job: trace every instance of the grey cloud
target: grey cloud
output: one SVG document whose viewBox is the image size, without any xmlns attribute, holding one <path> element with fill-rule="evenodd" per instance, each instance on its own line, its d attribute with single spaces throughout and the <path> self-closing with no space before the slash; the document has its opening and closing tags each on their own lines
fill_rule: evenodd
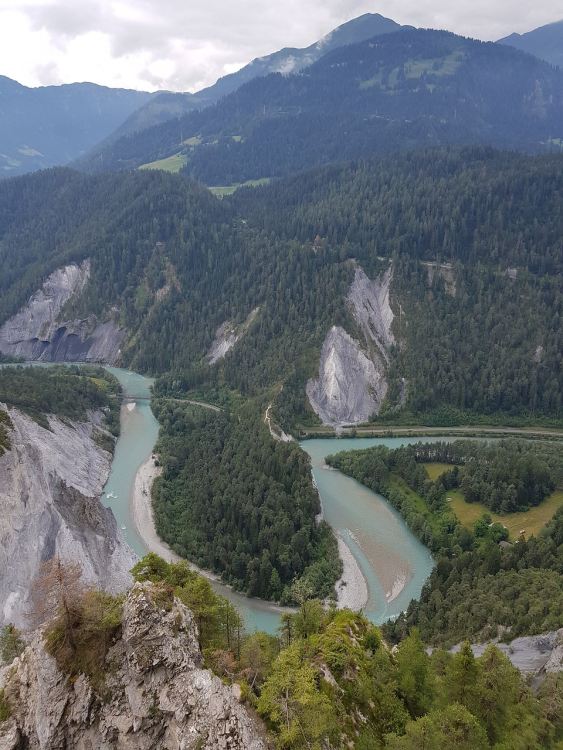
<svg viewBox="0 0 563 750">
<path fill-rule="evenodd" d="M 212 83 L 233 62 L 261 56 L 285 46 L 305 46 L 317 40 L 338 24 L 366 12 L 379 12 L 401 22 L 419 26 L 444 28 L 485 39 L 494 39 L 514 31 L 524 31 L 558 18 L 561 13 L 560 0 L 542 0 L 542 4 L 526 5 L 516 0 L 381 0 L 376 4 L 370 0 L 279 0 L 273 3 L 262 0 L 24 0 L 10 5 L 26 14 L 34 28 L 48 31 L 58 49 L 65 48 L 70 40 L 92 31 L 102 32 L 109 40 L 111 52 L 118 66 L 120 58 L 142 53 L 144 57 L 138 71 L 140 80 L 174 89 L 188 90 Z M 163 61 L 172 61 L 174 70 L 163 82 L 150 66 Z"/>
</svg>

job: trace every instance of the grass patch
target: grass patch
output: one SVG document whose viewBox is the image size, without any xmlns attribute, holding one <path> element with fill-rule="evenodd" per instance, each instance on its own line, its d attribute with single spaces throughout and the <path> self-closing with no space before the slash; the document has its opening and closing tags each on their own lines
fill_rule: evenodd
<svg viewBox="0 0 563 750">
<path fill-rule="evenodd" d="M 464 54 L 458 52 L 454 52 L 443 58 L 430 59 L 424 60 L 414 60 L 406 63 L 404 67 L 405 78 L 415 79 L 419 78 L 426 74 L 435 75 L 440 77 L 444 76 L 453 75 L 459 68 L 463 60 Z"/>
<path fill-rule="evenodd" d="M 424 463 L 423 465 L 430 480 L 434 481 L 440 477 L 443 474 L 453 469 L 453 465 L 444 463 Z"/>
<path fill-rule="evenodd" d="M 249 180 L 243 183 L 238 183 L 227 186 L 214 186 L 208 188 L 216 197 L 222 198 L 226 196 L 231 195 L 237 190 L 242 187 L 256 187 L 270 183 L 270 178 L 259 178 L 261 179 Z"/>
<path fill-rule="evenodd" d="M 389 479 L 389 487 L 392 489 L 398 489 L 407 496 L 417 510 L 423 514 L 430 514 L 431 512 L 423 498 L 408 486 L 406 482 L 400 477 L 395 474 L 392 474 Z"/>
<path fill-rule="evenodd" d="M 496 514 L 480 503 L 467 503 L 461 490 L 447 492 L 447 496 L 453 500 L 448 504 L 455 513 L 462 525 L 471 530 L 473 525 L 483 514 L 488 513 L 494 521 L 503 525 L 508 529 L 510 540 L 517 539 L 521 530 L 525 530 L 526 538 L 536 534 L 549 523 L 558 509 L 563 505 L 563 490 L 557 490 L 539 505 L 527 511 L 508 514 Z"/>
<path fill-rule="evenodd" d="M 139 170 L 159 170 L 171 173 L 177 173 L 187 164 L 187 156 L 182 153 L 178 153 L 169 157 L 139 166 Z"/>
</svg>

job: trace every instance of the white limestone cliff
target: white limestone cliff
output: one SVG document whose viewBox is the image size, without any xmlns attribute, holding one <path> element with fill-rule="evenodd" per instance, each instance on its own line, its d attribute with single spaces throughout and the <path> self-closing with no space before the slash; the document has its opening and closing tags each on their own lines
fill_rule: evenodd
<svg viewBox="0 0 563 750">
<path fill-rule="evenodd" d="M 394 316 L 389 302 L 390 290 L 393 275 L 391 267 L 377 279 L 371 281 L 358 265 L 347 297 L 347 301 L 354 319 L 363 335 L 362 343 L 354 338 L 341 327 L 333 326 L 326 336 L 321 352 L 318 377 L 310 380 L 307 384 L 306 390 L 311 406 L 324 424 L 334 426 L 350 425 L 365 422 L 378 413 L 388 392 L 387 370 L 390 360 L 390 349 L 396 343 L 391 329 Z"/>
<path fill-rule="evenodd" d="M 379 279 L 370 280 L 361 267 L 357 266 L 355 272 L 355 276 L 349 291 L 347 300 L 351 307 L 354 318 L 363 332 L 366 342 L 375 346 L 387 364 L 389 360 L 389 348 L 395 344 L 395 339 L 391 329 L 394 317 L 389 300 L 391 283 L 393 274 L 390 266 Z"/>
<path fill-rule="evenodd" d="M 226 321 L 217 329 L 214 340 L 206 356 L 207 361 L 211 366 L 226 356 L 226 355 L 246 333 L 256 318 L 260 308 L 258 307 L 253 309 L 242 324 L 237 325 L 230 321 Z"/>
<path fill-rule="evenodd" d="M 85 260 L 81 265 L 70 264 L 53 272 L 23 308 L 0 327 L 0 353 L 25 359 L 51 362 L 58 361 L 88 361 L 114 364 L 118 359 L 125 332 L 113 321 L 99 322 L 95 316 L 74 320 L 62 320 L 61 315 L 67 302 L 81 293 L 90 277 L 90 260 Z"/>
<path fill-rule="evenodd" d="M 96 443 L 95 436 L 102 419 L 102 413 L 92 413 L 88 422 L 71 422 L 48 416 L 50 430 L 45 428 L 18 410 L 0 405 L 8 413 L 12 426 L 8 432 L 10 447 L 0 458 L 0 625 L 10 623 L 26 628 L 30 604 L 30 587 L 43 562 L 58 554 L 64 560 L 81 562 L 84 581 L 113 592 L 125 590 L 131 583 L 129 571 L 136 559 L 118 529 L 113 513 L 102 505 L 99 499 L 110 470 L 111 455 Z"/>
</svg>

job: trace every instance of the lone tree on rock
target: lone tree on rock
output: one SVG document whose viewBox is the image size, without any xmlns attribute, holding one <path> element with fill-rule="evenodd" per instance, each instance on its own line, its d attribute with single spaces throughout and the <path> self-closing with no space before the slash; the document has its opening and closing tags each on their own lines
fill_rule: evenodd
<svg viewBox="0 0 563 750">
<path fill-rule="evenodd" d="M 32 599 L 32 609 L 30 618 L 34 626 L 37 627 L 49 621 L 56 621 L 58 633 L 58 649 L 65 650 L 75 651 L 77 643 L 76 636 L 76 630 L 80 620 L 80 612 L 83 599 L 86 589 L 81 581 L 82 571 L 79 564 L 71 562 L 63 562 L 57 554 L 42 565 L 32 585 L 31 595 Z"/>
</svg>

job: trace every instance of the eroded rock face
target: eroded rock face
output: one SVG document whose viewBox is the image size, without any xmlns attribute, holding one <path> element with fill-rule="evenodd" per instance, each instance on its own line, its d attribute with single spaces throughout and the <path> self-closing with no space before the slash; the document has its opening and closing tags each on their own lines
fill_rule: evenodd
<svg viewBox="0 0 563 750">
<path fill-rule="evenodd" d="M 358 265 L 347 299 L 353 316 L 363 335 L 362 343 L 351 336 L 342 328 L 335 326 L 329 331 L 322 347 L 318 378 L 309 381 L 306 390 L 311 406 L 324 424 L 333 426 L 350 425 L 365 422 L 378 413 L 388 392 L 387 370 L 390 360 L 390 349 L 396 343 L 391 329 L 394 316 L 389 301 L 392 272 L 391 266 L 379 279 L 370 280 Z"/>
<path fill-rule="evenodd" d="M 217 329 L 214 340 L 206 356 L 208 363 L 212 365 L 224 358 L 227 354 L 245 334 L 256 318 L 260 308 L 254 308 L 242 324 L 236 325 L 230 321 L 226 321 Z"/>
<path fill-rule="evenodd" d="M 197 640 L 197 630 L 190 611 L 176 598 L 168 611 L 155 604 L 154 589 L 150 584 L 136 584 L 128 595 L 124 606 L 122 636 L 109 651 L 103 701 L 97 697 L 87 678 L 82 676 L 72 683 L 60 672 L 54 660 L 44 652 L 40 635 L 36 635 L 31 644 L 0 680 L 13 716 L 0 726 L 0 750 L 14 750 L 23 746 L 32 750 L 57 750 L 62 747 L 77 750 L 247 750 L 266 750 L 263 727 L 239 702 L 233 690 L 208 670 L 202 668 L 202 659 Z"/>
<path fill-rule="evenodd" d="M 559 630 L 532 636 L 523 636 L 515 639 L 507 644 L 494 641 L 494 645 L 508 657 L 512 664 L 524 674 L 541 675 L 563 671 L 563 627 Z M 482 644 L 473 644 L 471 647 L 476 657 L 482 655 L 490 642 Z M 459 645 L 452 649 L 453 653 L 459 651 Z"/>
<path fill-rule="evenodd" d="M 374 344 L 385 361 L 389 363 L 389 349 L 396 342 L 391 329 L 394 316 L 389 300 L 392 271 L 391 267 L 378 279 L 370 280 L 361 267 L 356 267 L 355 276 L 348 295 L 348 301 L 351 306 L 355 320 L 363 331 L 366 341 Z"/>
<path fill-rule="evenodd" d="M 61 314 L 66 303 L 81 293 L 90 277 L 90 263 L 87 259 L 81 265 L 71 264 L 59 269 L 49 276 L 42 286 L 19 312 L 3 324 L 0 330 L 0 352 L 25 359 L 50 362 L 63 361 L 85 361 L 115 363 L 118 359 L 125 332 L 113 321 L 99 323 L 95 316 L 80 320 L 61 321 Z"/>
<path fill-rule="evenodd" d="M 329 331 L 322 348 L 318 378 L 307 382 L 307 395 L 314 410 L 325 424 L 334 425 L 352 424 L 366 421 L 375 414 L 387 391 L 387 385 L 383 369 L 378 369 L 372 360 L 363 351 L 358 341 L 352 338 L 343 328 L 335 326 Z"/>
<path fill-rule="evenodd" d="M 0 459 L 0 624 L 13 623 L 20 627 L 27 627 L 30 586 L 42 563 L 57 554 L 64 560 L 79 561 L 83 569 L 84 580 L 112 592 L 125 590 L 131 583 L 129 571 L 136 558 L 123 539 L 111 510 L 104 508 L 99 499 L 110 470 L 111 455 L 96 444 L 94 434 L 103 417 L 101 413 L 91 414 L 91 421 L 71 423 L 48 416 L 50 430 L 43 428 L 26 415 L 13 408 L 8 409 L 0 404 L 8 412 L 13 426 L 9 434 L 11 448 Z"/>
</svg>

